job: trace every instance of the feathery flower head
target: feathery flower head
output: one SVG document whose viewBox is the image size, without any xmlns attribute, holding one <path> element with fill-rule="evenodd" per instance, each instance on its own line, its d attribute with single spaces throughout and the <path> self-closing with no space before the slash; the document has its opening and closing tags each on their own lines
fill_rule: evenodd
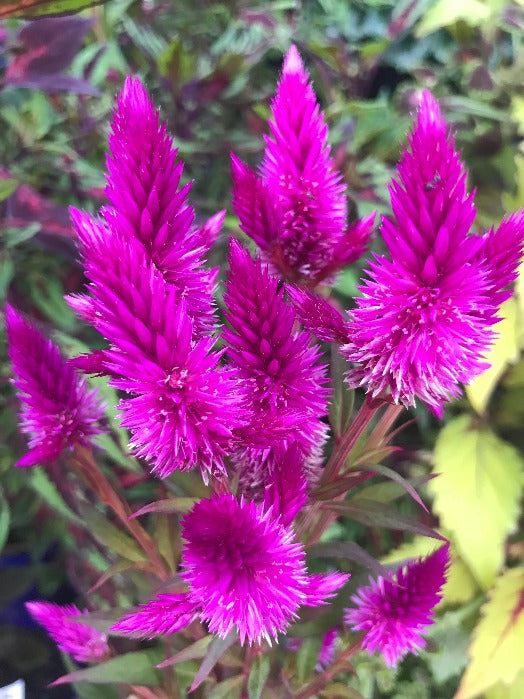
<svg viewBox="0 0 524 699">
<path fill-rule="evenodd" d="M 320 353 L 318 348 L 312 344 L 310 335 L 295 328 L 296 318 L 294 309 L 285 299 L 277 278 L 271 276 L 260 260 L 254 261 L 247 250 L 235 241 L 231 241 L 229 258 L 230 270 L 225 298 L 227 319 L 231 327 L 223 330 L 223 337 L 228 346 L 227 354 L 245 388 L 251 404 L 251 424 L 244 437 L 245 446 L 266 447 L 287 441 L 299 441 L 306 455 L 325 441 L 326 427 L 322 420 L 327 410 L 327 367 L 319 363 Z"/>
<path fill-rule="evenodd" d="M 223 215 L 217 214 L 202 231 L 193 227 L 194 211 L 187 199 L 191 183 L 181 187 L 183 163 L 177 159 L 178 152 L 145 88 L 138 78 L 128 77 L 117 100 L 113 116 L 109 141 L 110 153 L 106 160 L 108 174 L 106 192 L 111 206 L 102 208 L 102 213 L 110 225 L 128 238 L 136 238 L 143 244 L 154 264 L 162 273 L 166 281 L 177 289 L 179 297 L 185 297 L 197 332 L 210 332 L 216 324 L 212 302 L 217 271 L 205 268 L 205 257 L 223 222 Z"/>
<path fill-rule="evenodd" d="M 370 586 L 359 588 L 351 599 L 356 608 L 345 609 L 345 623 L 355 631 L 365 631 L 362 645 L 370 654 L 378 650 L 383 656 L 387 665 L 393 668 L 406 653 L 415 653 L 426 645 L 422 636 L 433 622 L 433 610 L 442 597 L 441 592 L 446 580 L 446 573 L 449 562 L 449 545 L 445 545 L 424 559 L 418 560 L 398 569 L 394 576 L 388 580 L 380 576 L 377 580 L 370 580 Z"/>
<path fill-rule="evenodd" d="M 280 274 L 290 280 L 314 286 L 327 279 L 362 255 L 368 243 L 374 220 L 374 214 L 351 227 L 347 228 L 347 200 L 341 175 L 335 170 L 327 140 L 328 130 L 307 73 L 296 47 L 292 45 L 285 56 L 281 78 L 272 105 L 272 118 L 269 123 L 271 134 L 266 139 L 265 155 L 258 176 L 232 154 L 232 170 L 234 186 L 233 208 L 240 220 L 242 230 L 256 242 L 266 258 Z"/>
<path fill-rule="evenodd" d="M 424 91 L 416 122 L 398 168 L 398 179 L 389 186 L 395 221 L 383 218 L 381 231 L 390 256 L 377 255 L 369 267 L 368 278 L 361 287 L 363 294 L 357 301 L 357 308 L 351 314 L 351 339 L 343 349 L 346 358 L 358 365 L 348 373 L 351 387 L 364 386 L 374 395 L 389 391 L 394 402 L 413 406 L 416 395 L 437 414 L 441 415 L 443 403 L 460 394 L 459 383 L 468 383 L 487 366 L 483 358 L 494 338 L 493 324 L 499 320 L 496 315 L 500 302 L 507 296 L 506 287 L 513 279 L 521 256 L 524 234 L 524 216 L 520 214 L 511 217 L 486 236 L 468 235 L 475 216 L 473 197 L 466 189 L 466 170 L 448 132 L 437 101 L 429 92 Z"/>
<path fill-rule="evenodd" d="M 27 321 L 8 304 L 5 311 L 9 356 L 15 377 L 14 382 L 22 405 L 21 414 L 21 430 L 29 436 L 30 451 L 16 464 L 20 467 L 31 466 L 41 463 L 50 463 L 59 456 L 62 451 L 78 443 L 89 447 L 93 438 L 102 431 L 99 423 L 104 417 L 103 407 L 98 399 L 96 390 L 89 389 L 86 382 L 63 358 L 58 347 Z"/>
<path fill-rule="evenodd" d="M 111 376 L 111 384 L 130 395 L 120 402 L 119 407 L 123 414 L 122 425 L 131 429 L 134 452 L 150 462 L 155 473 L 164 478 L 176 470 L 186 470 L 200 465 L 206 478 L 207 472 L 224 471 L 222 457 L 231 447 L 234 429 L 244 424 L 242 398 L 232 372 L 219 366 L 221 353 L 213 351 L 214 339 L 206 336 L 197 339 L 185 299 L 180 299 L 177 290 L 163 279 L 162 275 L 144 252 L 142 244 L 135 239 L 129 239 L 84 213 L 72 211 L 72 217 L 79 238 L 91 295 L 88 306 L 74 297 L 68 299 L 73 308 L 96 327 L 111 345 L 96 359 Z"/>
<path fill-rule="evenodd" d="M 308 576 L 305 564 L 305 552 L 303 546 L 295 541 L 293 530 L 272 514 L 272 509 L 226 494 L 198 502 L 183 521 L 183 536 L 186 542 L 182 554 L 182 577 L 189 587 L 185 595 L 163 595 L 141 606 L 140 610 L 125 617 L 113 627 L 116 632 L 150 638 L 161 633 L 172 633 L 187 625 L 196 616 L 209 625 L 209 630 L 223 638 L 237 628 L 241 643 L 275 639 L 297 616 L 300 605 L 316 606 L 325 603 L 347 580 L 348 576 L 338 573 Z"/>
<path fill-rule="evenodd" d="M 60 650 L 72 656 L 76 661 L 84 663 L 99 662 L 107 658 L 110 653 L 106 635 L 82 623 L 74 621 L 74 617 L 78 617 L 88 613 L 88 610 L 81 611 L 74 605 L 61 606 L 53 603 L 38 601 L 26 602 L 26 608 L 34 619 L 45 628 L 47 632 L 58 646 Z"/>
</svg>

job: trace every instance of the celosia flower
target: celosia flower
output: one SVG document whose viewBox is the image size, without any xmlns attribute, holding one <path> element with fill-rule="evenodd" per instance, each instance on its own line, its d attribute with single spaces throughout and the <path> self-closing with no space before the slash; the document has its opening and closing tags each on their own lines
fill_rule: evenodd
<svg viewBox="0 0 524 699">
<path fill-rule="evenodd" d="M 94 436 L 102 431 L 99 422 L 104 418 L 104 410 L 98 399 L 96 390 L 90 390 L 86 383 L 62 357 L 59 348 L 50 340 L 45 337 L 8 304 L 5 311 L 9 355 L 21 404 L 21 431 L 29 435 L 30 451 L 15 465 L 22 467 L 50 463 L 58 457 L 62 451 L 77 444 L 89 447 Z"/>
<path fill-rule="evenodd" d="M 75 622 L 73 617 L 78 617 L 88 613 L 88 610 L 81 611 L 74 605 L 61 606 L 53 603 L 38 601 L 26 602 L 26 607 L 33 618 L 44 627 L 50 636 L 58 646 L 60 650 L 70 655 L 79 662 L 86 663 L 102 661 L 109 656 L 110 652 L 107 642 L 107 636 L 83 623 Z"/>
<path fill-rule="evenodd" d="M 184 297 L 196 332 L 208 332 L 214 328 L 213 295 L 217 271 L 205 268 L 205 257 L 223 221 L 223 215 L 218 214 L 203 231 L 193 228 L 194 212 L 187 199 L 191 184 L 180 186 L 183 163 L 177 160 L 177 150 L 139 78 L 128 77 L 118 98 L 113 116 L 109 140 L 110 152 L 107 158 L 108 171 L 106 193 L 111 205 L 102 209 L 103 216 L 112 227 L 124 236 L 140 240 L 155 266 L 162 272 L 165 280 L 177 290 L 178 299 Z"/>
<path fill-rule="evenodd" d="M 263 506 L 227 494 L 200 501 L 183 520 L 183 536 L 186 542 L 182 552 L 182 577 L 188 588 L 186 593 L 161 596 L 141 606 L 139 610 L 126 616 L 111 628 L 120 633 L 150 638 L 163 633 L 175 633 L 196 618 L 208 624 L 210 631 L 223 638 L 237 628 L 241 642 L 259 642 L 264 638 L 269 642 L 286 629 L 297 616 L 300 605 L 316 606 L 325 603 L 346 581 L 349 576 L 339 573 L 307 576 L 304 547 L 295 541 L 293 531 Z"/>
<path fill-rule="evenodd" d="M 226 317 L 231 327 L 223 330 L 223 337 L 228 346 L 227 354 L 236 370 L 250 402 L 251 422 L 243 434 L 245 446 L 265 448 L 278 445 L 282 447 L 297 440 L 306 456 L 325 441 L 326 426 L 322 420 L 327 411 L 327 367 L 319 362 L 319 349 L 311 343 L 311 335 L 295 328 L 296 316 L 293 307 L 287 302 L 276 278 L 271 276 L 258 259 L 254 261 L 247 250 L 232 240 L 229 258 L 230 270 L 225 297 Z"/>
<path fill-rule="evenodd" d="M 160 477 L 166 477 L 175 470 L 184 470 L 200 466 L 206 479 L 208 471 L 223 471 L 223 454 L 231 448 L 234 429 L 244 424 L 242 397 L 238 389 L 238 383 L 229 370 L 219 367 L 221 353 L 213 352 L 214 339 L 206 336 L 196 340 L 185 299 L 181 299 L 173 285 L 166 284 L 161 274 L 144 252 L 141 242 L 123 236 L 100 221 L 93 220 L 89 215 L 73 211 L 72 218 L 79 238 L 91 295 L 89 305 L 73 296 L 68 300 L 76 311 L 95 326 L 110 343 L 110 348 L 97 355 L 97 360 L 112 377 L 110 383 L 128 394 L 118 405 L 123 414 L 122 425 L 132 431 L 132 446 L 138 456 L 145 458 Z"/>
<path fill-rule="evenodd" d="M 370 586 L 359 588 L 351 599 L 356 608 L 347 609 L 345 613 L 345 622 L 353 631 L 365 631 L 362 645 L 370 654 L 378 650 L 383 656 L 388 666 L 394 667 L 407 652 L 415 653 L 426 645 L 422 636 L 433 622 L 433 610 L 442 597 L 442 589 L 446 579 L 446 573 L 449 562 L 449 545 L 445 545 L 424 559 L 418 560 L 398 569 L 394 576 L 388 580 L 380 576 L 377 580 L 370 580 Z"/>
<path fill-rule="evenodd" d="M 412 406 L 417 396 L 440 415 L 443 403 L 460 394 L 459 383 L 467 383 L 487 367 L 483 357 L 494 339 L 492 325 L 500 319 L 496 316 L 500 302 L 509 295 L 506 288 L 514 278 L 521 255 L 524 230 L 524 214 L 520 213 L 505 220 L 498 229 L 482 237 L 468 235 L 475 216 L 473 198 L 466 190 L 466 171 L 455 148 L 435 97 L 424 91 L 416 123 L 398 168 L 398 179 L 390 185 L 391 204 L 396 221 L 383 218 L 381 231 L 390 256 L 377 255 L 370 266 L 369 278 L 361 288 L 363 295 L 357 299 L 357 309 L 351 313 L 351 339 L 344 351 L 348 360 L 358 365 L 349 374 L 351 386 L 363 386 L 374 395 L 389 391 L 394 402 Z"/>
<path fill-rule="evenodd" d="M 256 242 L 269 262 L 286 278 L 312 287 L 329 278 L 362 255 L 368 243 L 374 220 L 374 214 L 351 226 L 347 227 L 347 200 L 342 176 L 335 169 L 327 142 L 328 129 L 301 59 L 295 46 L 291 46 L 284 59 L 282 74 L 272 106 L 271 135 L 267 137 L 265 154 L 258 176 L 236 157 L 232 155 L 233 193 L 233 208 L 240 220 L 242 230 Z"/>
</svg>

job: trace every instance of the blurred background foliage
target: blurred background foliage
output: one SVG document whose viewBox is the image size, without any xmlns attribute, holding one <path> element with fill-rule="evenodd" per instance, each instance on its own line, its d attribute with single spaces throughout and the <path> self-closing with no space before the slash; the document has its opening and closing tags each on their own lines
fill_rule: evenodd
<svg viewBox="0 0 524 699">
<path fill-rule="evenodd" d="M 524 207 L 524 3 L 520 0 L 275 0 L 268 2 L 193 0 L 115 0 L 65 16 L 27 18 L 89 6 L 84 0 L 26 1 L 0 0 L 0 52 L 0 294 L 30 315 L 70 353 L 97 340 L 76 320 L 62 298 L 83 285 L 67 213 L 68 204 L 94 211 L 103 201 L 103 170 L 108 124 L 114 97 L 126 74 L 140 74 L 166 118 L 186 165 L 184 178 L 194 180 L 191 197 L 200 220 L 226 207 L 226 232 L 240 235 L 230 204 L 229 154 L 232 150 L 253 164 L 260 160 L 269 107 L 284 52 L 293 41 L 302 53 L 328 120 L 334 156 L 348 183 L 352 217 L 390 210 L 386 186 L 398 158 L 421 87 L 429 87 L 439 98 L 470 171 L 470 186 L 477 189 L 478 232 L 496 224 L 504 212 Z M 358 677 L 343 677 L 326 697 L 349 696 L 356 687 L 366 699 L 445 699 L 452 697 L 520 698 L 524 696 L 524 574 L 524 543 L 520 503 L 524 441 L 524 277 L 520 277 L 517 298 L 507 303 L 491 371 L 469 388 L 465 398 L 449 407 L 441 424 L 420 407 L 398 439 L 405 449 L 388 463 L 405 476 L 424 482 L 432 471 L 448 474 L 422 488 L 436 515 L 427 523 L 438 524 L 454 544 L 453 574 L 426 652 L 389 672 L 379 660 L 363 656 L 355 663 Z M 112 561 L 106 550 L 67 504 L 67 489 L 59 493 L 48 472 L 13 469 L 25 446 L 17 432 L 16 405 L 2 339 L 0 415 L 0 625 L 0 657 L 0 686 L 21 675 L 29 678 L 29 696 L 71 696 L 68 689 L 44 690 L 45 684 L 58 674 L 44 636 L 29 627 L 20 602 L 36 595 L 66 602 L 85 592 Z M 329 533 L 332 539 L 355 539 L 375 556 L 389 562 L 428 552 L 428 542 L 345 523 Z M 126 436 L 112 423 L 113 434 L 105 440 L 112 472 L 131 500 L 147 501 L 151 487 L 135 462 L 124 457 Z M 361 266 L 343 272 L 335 291 L 347 308 L 356 292 Z M 98 604 L 119 604 L 118 586 L 100 588 Z M 400 494 L 374 485 L 374 496 L 392 500 Z M 399 509 L 420 517 L 420 512 L 404 498 Z M 224 260 L 224 235 L 215 252 L 215 263 Z M 301 672 L 309 667 L 304 643 Z M 71 499 L 84 497 L 71 489 Z"/>
</svg>

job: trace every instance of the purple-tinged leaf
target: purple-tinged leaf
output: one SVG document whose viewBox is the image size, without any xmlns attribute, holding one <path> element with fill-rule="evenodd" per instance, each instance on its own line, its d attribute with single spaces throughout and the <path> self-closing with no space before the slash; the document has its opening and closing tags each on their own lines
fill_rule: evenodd
<svg viewBox="0 0 524 699">
<path fill-rule="evenodd" d="M 183 649 L 174 655 L 168 658 L 157 665 L 158 668 L 163 668 L 191 660 L 203 659 L 206 655 L 207 650 L 213 638 L 212 636 L 206 636 Z"/>
<path fill-rule="evenodd" d="M 215 637 L 209 645 L 207 652 L 199 669 L 196 674 L 190 689 L 190 692 L 194 691 L 203 683 L 222 656 L 237 640 L 238 636 L 237 631 L 231 631 L 226 638 Z"/>
<path fill-rule="evenodd" d="M 375 465 L 364 466 L 360 466 L 359 470 L 375 474 L 379 474 L 399 484 L 427 513 L 428 509 L 412 484 L 394 470 L 380 464 L 373 464 Z"/>
<path fill-rule="evenodd" d="M 77 17 L 64 17 L 60 18 L 46 18 L 26 24 L 18 33 L 18 52 L 7 68 L 4 79 L 7 84 L 36 88 L 45 91 L 71 91 L 89 94 L 99 94 L 98 90 L 85 81 L 63 74 L 81 48 L 84 37 L 93 25 L 95 20 Z"/>
<path fill-rule="evenodd" d="M 387 568 L 369 554 L 361 547 L 357 544 L 353 542 L 321 542 L 308 549 L 308 553 L 311 557 L 318 558 L 337 558 L 351 560 L 369 570 L 374 574 L 378 576 L 388 577 L 389 575 Z"/>
<path fill-rule="evenodd" d="M 129 519 L 134 519 L 145 514 L 154 512 L 157 513 L 173 513 L 184 514 L 190 511 L 197 500 L 196 498 L 188 497 L 174 497 L 174 498 L 156 501 L 147 505 L 130 515 Z"/>
<path fill-rule="evenodd" d="M 430 527 L 423 524 L 414 518 L 399 512 L 394 509 L 380 503 L 370 500 L 366 500 L 362 498 L 357 502 L 353 501 L 345 502 L 330 502 L 322 503 L 322 507 L 337 512 L 363 524 L 372 527 L 382 527 L 395 530 L 408 531 L 440 540 L 444 540 L 440 534 Z"/>
<path fill-rule="evenodd" d="M 110 684 L 114 683 L 137 684 L 148 686 L 159 686 L 160 679 L 158 673 L 155 669 L 155 665 L 158 659 L 158 651 L 147 650 L 121 655 L 99 664 L 64 675 L 53 682 L 48 686 L 56 686 L 68 683 L 79 682 L 88 682 L 94 684 Z"/>
<path fill-rule="evenodd" d="M 103 4 L 106 0 L 0 0 L 0 18 L 15 17 L 20 18 L 47 17 L 64 15 L 74 13 L 98 4 Z"/>
</svg>

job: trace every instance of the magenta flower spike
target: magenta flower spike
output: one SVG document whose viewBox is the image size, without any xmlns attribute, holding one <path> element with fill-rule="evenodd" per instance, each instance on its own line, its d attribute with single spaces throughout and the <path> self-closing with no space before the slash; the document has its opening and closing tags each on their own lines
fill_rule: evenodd
<svg viewBox="0 0 524 699">
<path fill-rule="evenodd" d="M 34 619 L 43 626 L 49 635 L 55 642 L 60 650 L 70 655 L 77 661 L 83 663 L 100 662 L 109 657 L 110 651 L 107 641 L 107 636 L 83 623 L 75 622 L 74 617 L 80 617 L 88 613 L 88 610 L 81 611 L 74 605 L 61 606 L 53 603 L 38 601 L 26 602 L 26 608 Z"/>
<path fill-rule="evenodd" d="M 181 185 L 183 163 L 177 159 L 178 152 L 145 88 L 138 78 L 127 77 L 117 101 L 112 120 L 109 141 L 110 153 L 107 158 L 107 181 L 106 194 L 112 206 L 102 208 L 102 214 L 113 228 L 129 238 L 135 238 L 142 243 L 154 264 L 162 273 L 165 280 L 177 290 L 178 297 L 186 299 L 188 312 L 193 320 L 196 333 L 209 333 L 216 325 L 213 307 L 213 294 L 218 270 L 206 269 L 205 258 L 223 222 L 223 212 L 219 213 L 199 231 L 194 226 L 194 212 L 187 199 L 191 184 Z"/>
<path fill-rule="evenodd" d="M 82 212 L 72 211 L 72 218 L 79 239 L 91 296 L 88 306 L 74 296 L 68 299 L 71 306 L 109 341 L 110 348 L 98 353 L 95 359 L 111 377 L 110 384 L 129 394 L 119 404 L 123 426 L 131 430 L 133 452 L 150 463 L 153 472 L 164 478 L 176 470 L 186 470 L 200 466 L 203 476 L 224 471 L 223 458 L 234 442 L 233 431 L 245 423 L 243 395 L 232 372 L 219 366 L 221 353 L 212 351 L 216 340 L 206 336 L 196 338 L 186 299 L 180 299 L 175 286 L 165 283 L 163 276 L 145 253 L 142 245 L 137 239 L 129 239 Z"/>
<path fill-rule="evenodd" d="M 398 569 L 392 578 L 388 579 L 380 577 L 376 580 L 370 580 L 370 586 L 359 588 L 351 599 L 356 608 L 346 608 L 345 623 L 354 631 L 365 631 L 362 646 L 370 653 L 377 651 L 381 653 L 389 667 L 394 667 L 406 653 L 416 653 L 425 646 L 423 635 L 433 623 L 433 610 L 442 597 L 442 589 L 446 580 L 446 574 L 449 563 L 449 545 L 445 545 L 427 557 L 410 563 Z"/>
<path fill-rule="evenodd" d="M 286 279 L 313 287 L 324 281 L 329 281 L 341 269 L 360 257 L 366 249 L 372 230 L 375 214 L 371 215 L 352 226 L 347 226 L 347 199 L 341 174 L 335 170 L 327 140 L 328 130 L 307 73 L 296 47 L 292 44 L 284 59 L 282 74 L 272 105 L 272 118 L 269 123 L 271 133 L 266 139 L 265 155 L 257 175 L 232 154 L 232 172 L 234 185 L 233 208 L 240 220 L 242 230 L 256 242 L 268 262 Z"/>
<path fill-rule="evenodd" d="M 492 343 L 499 304 L 509 295 L 507 287 L 515 277 L 522 250 L 524 235 L 524 215 L 520 213 L 505 219 L 499 228 L 483 236 L 468 235 L 475 217 L 473 197 L 466 189 L 466 170 L 460 159 L 435 98 L 425 90 L 416 122 L 398 168 L 398 179 L 389 186 L 394 220 L 383 218 L 381 231 L 390 255 L 377 255 L 371 264 L 355 309 L 351 314 L 351 339 L 343 349 L 346 358 L 357 365 L 348 372 L 351 387 L 362 386 L 373 395 L 390 394 L 393 401 L 408 406 L 418 397 L 440 416 L 445 402 L 461 394 L 460 383 L 468 383 L 487 367 L 483 357 Z"/>
<path fill-rule="evenodd" d="M 324 443 L 327 427 L 321 419 L 326 415 L 328 394 L 326 365 L 319 363 L 320 350 L 312 344 L 310 335 L 296 328 L 296 316 L 292 305 L 286 302 L 277 278 L 272 276 L 259 260 L 254 262 L 247 250 L 235 241 L 231 241 L 229 258 L 230 270 L 225 297 L 226 317 L 230 326 L 223 331 L 223 337 L 228 346 L 227 354 L 238 375 L 250 403 L 251 422 L 243 433 L 244 447 L 266 448 L 278 445 L 282 447 L 297 441 L 307 456 Z"/>
<path fill-rule="evenodd" d="M 118 633 L 148 638 L 178 631 L 197 617 L 208 625 L 210 631 L 224 638 L 234 630 L 238 630 L 241 644 L 274 640 L 297 616 L 301 605 L 315 606 L 325 603 L 350 577 L 340 573 L 308 576 L 305 564 L 305 552 L 303 546 L 295 541 L 293 530 L 274 517 L 272 509 L 226 494 L 200 501 L 183 520 L 182 533 L 186 543 L 182 552 L 182 577 L 188 588 L 186 594 L 162 595 L 141 606 L 137 612 L 129 614 L 111 628 Z"/>
<path fill-rule="evenodd" d="M 21 430 L 29 436 L 30 451 L 15 465 L 22 467 L 51 463 L 66 449 L 71 449 L 77 444 L 90 446 L 94 437 L 102 431 L 100 422 L 104 417 L 104 410 L 95 390 L 89 389 L 86 382 L 62 357 L 59 348 L 22 317 L 13 307 L 7 304 L 5 312 L 9 355 L 14 375 L 14 382 L 22 405 L 21 414 Z"/>
</svg>

